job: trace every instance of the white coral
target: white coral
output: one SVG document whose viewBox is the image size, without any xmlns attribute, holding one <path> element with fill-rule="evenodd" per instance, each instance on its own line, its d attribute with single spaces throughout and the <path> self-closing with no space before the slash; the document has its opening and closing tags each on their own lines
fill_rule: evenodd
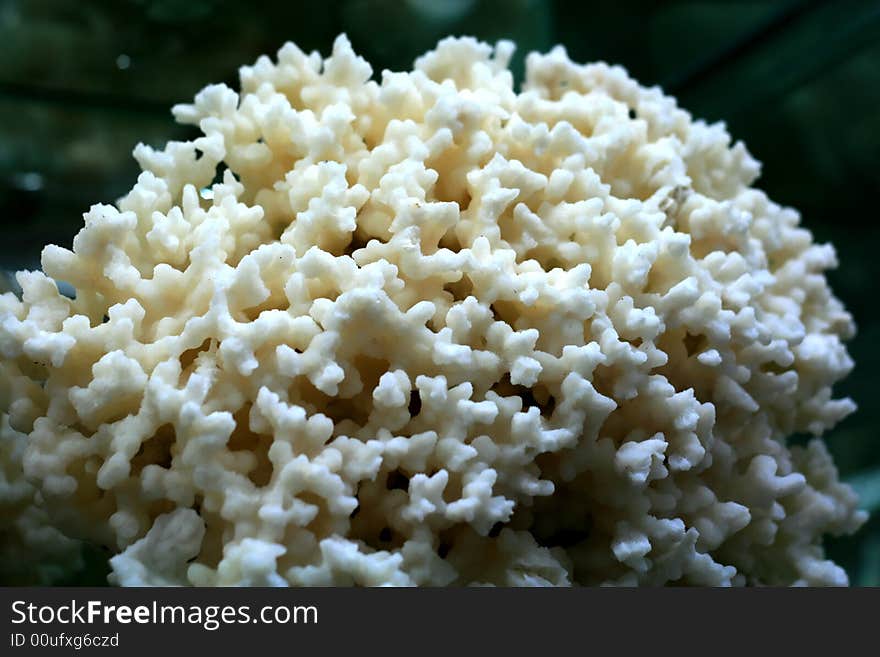
<svg viewBox="0 0 880 657">
<path fill-rule="evenodd" d="M 195 141 L 134 149 L 144 173 L 117 206 L 92 206 L 71 251 L 51 245 L 43 253 L 43 271 L 18 274 L 23 297 L 0 296 L 0 339 L 5 476 L 0 501 L 41 513 L 70 535 L 116 547 L 113 579 L 119 583 L 444 585 L 451 584 L 844 584 L 845 574 L 822 556 L 822 534 L 852 532 L 864 519 L 818 438 L 804 449 L 785 445 L 793 431 L 820 434 L 854 409 L 851 400 L 833 400 L 830 387 L 853 366 L 842 343 L 855 331 L 852 320 L 829 290 L 822 271 L 836 264 L 831 247 L 815 245 L 795 214 L 751 187 L 760 165 L 719 126 L 696 121 L 657 89 L 642 88 L 618 67 L 573 64 L 562 49 L 528 56 L 525 88 L 516 94 L 507 64 L 513 45 L 446 38 L 408 73 L 383 72 L 380 84 L 342 36 L 326 61 L 291 44 L 241 70 L 241 92 L 210 85 L 174 115 L 205 133 Z M 60 296 L 53 278 L 75 286 L 76 299 Z"/>
</svg>

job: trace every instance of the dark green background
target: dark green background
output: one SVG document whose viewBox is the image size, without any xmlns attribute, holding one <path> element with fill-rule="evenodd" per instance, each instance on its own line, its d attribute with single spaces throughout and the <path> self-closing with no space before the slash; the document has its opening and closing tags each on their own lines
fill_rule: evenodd
<svg viewBox="0 0 880 657">
<path fill-rule="evenodd" d="M 69 245 L 90 203 L 112 201 L 130 188 L 139 170 L 129 154 L 138 140 L 156 145 L 192 134 L 171 122 L 170 105 L 190 99 L 206 83 L 224 81 L 235 85 L 237 68 L 264 53 L 272 54 L 287 40 L 327 53 L 334 37 L 343 30 L 375 69 L 411 69 L 412 60 L 446 34 L 471 34 L 490 41 L 509 37 L 520 45 L 514 69 L 520 75 L 524 52 L 563 43 L 574 61 L 604 60 L 622 64 L 644 84 L 659 84 L 697 117 L 726 121 L 734 139 L 742 139 L 764 166 L 760 184 L 774 200 L 798 208 L 818 239 L 835 243 L 842 266 L 830 275 L 834 289 L 857 318 L 860 333 L 850 346 L 858 367 L 838 391 L 855 399 L 860 409 L 826 437 L 843 476 L 860 490 L 865 509 L 880 509 L 880 442 L 875 437 L 880 414 L 875 374 L 880 366 L 880 312 L 876 287 L 879 271 L 877 205 L 880 177 L 880 1 L 617 1 L 600 3 L 527 0 L 345 0 L 338 2 L 234 2 L 230 0 L 0 0 L 0 215 L 5 227 L 0 245 L 0 268 L 37 267 L 40 249 L 47 241 Z M 846 567 L 854 584 L 880 585 L 880 517 L 878 513 L 856 537 L 829 540 L 829 552 Z"/>
</svg>

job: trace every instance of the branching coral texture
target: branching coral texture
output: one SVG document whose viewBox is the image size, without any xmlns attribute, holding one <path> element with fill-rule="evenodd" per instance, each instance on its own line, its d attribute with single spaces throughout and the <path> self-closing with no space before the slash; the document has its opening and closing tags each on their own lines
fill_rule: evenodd
<svg viewBox="0 0 880 657">
<path fill-rule="evenodd" d="M 41 272 L 18 273 L 23 296 L 0 296 L 1 509 L 14 559 L 37 543 L 69 550 L 69 536 L 113 549 L 111 580 L 120 584 L 285 585 L 845 584 L 846 574 L 823 556 L 822 535 L 853 532 L 864 519 L 818 437 L 803 448 L 785 445 L 795 431 L 819 435 L 853 410 L 850 400 L 833 400 L 831 386 L 852 368 L 844 344 L 854 324 L 827 286 L 823 271 L 836 264 L 832 247 L 814 244 L 795 213 L 750 187 L 760 169 L 741 143 L 732 145 L 724 127 L 695 121 L 657 88 L 642 88 L 618 67 L 572 64 L 563 49 L 528 56 L 523 90 L 517 94 L 507 64 L 514 46 L 447 38 L 406 73 L 384 72 L 378 82 L 342 36 L 327 60 L 289 45 L 241 70 L 241 92 L 210 85 L 174 115 L 204 133 L 194 141 L 134 149 L 144 172 L 119 204 L 92 206 L 71 250 L 48 245 Z M 59 295 L 56 279 L 74 285 L 75 300 Z"/>
</svg>

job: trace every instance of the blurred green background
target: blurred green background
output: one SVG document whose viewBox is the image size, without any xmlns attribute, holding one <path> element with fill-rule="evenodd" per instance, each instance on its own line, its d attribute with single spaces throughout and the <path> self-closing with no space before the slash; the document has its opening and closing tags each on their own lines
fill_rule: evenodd
<svg viewBox="0 0 880 657">
<path fill-rule="evenodd" d="M 69 246 L 87 208 L 94 202 L 111 202 L 128 190 L 139 172 L 129 153 L 139 140 L 156 146 L 193 133 L 173 123 L 169 109 L 173 103 L 187 101 L 205 84 L 222 81 L 236 85 L 237 68 L 264 53 L 272 54 L 287 40 L 327 53 L 334 37 L 343 30 L 375 69 L 410 69 L 413 59 L 448 34 L 469 34 L 491 41 L 510 37 L 519 45 L 514 71 L 521 76 L 523 54 L 563 43 L 574 61 L 602 60 L 622 64 L 643 84 L 659 84 L 696 117 L 725 121 L 735 139 L 742 139 L 764 166 L 759 184 L 775 201 L 796 207 L 819 240 L 835 243 L 842 266 L 830 275 L 834 289 L 857 319 L 860 331 L 850 348 L 858 367 L 838 391 L 855 399 L 860 409 L 826 437 L 843 477 L 859 489 L 864 509 L 880 510 L 880 406 L 875 372 L 880 368 L 880 313 L 875 285 L 880 276 L 879 231 L 876 208 L 880 171 L 880 1 L 666 1 L 567 2 L 560 0 L 360 0 L 285 2 L 214 0 L 0 0 L 0 212 L 5 230 L 0 245 L 0 269 L 37 268 L 41 247 L 49 241 Z M 880 585 L 880 512 L 856 536 L 828 541 L 829 554 L 845 566 L 854 585 Z M 68 583 L 87 583 L 102 575 L 101 558 L 91 555 L 91 568 Z"/>
</svg>

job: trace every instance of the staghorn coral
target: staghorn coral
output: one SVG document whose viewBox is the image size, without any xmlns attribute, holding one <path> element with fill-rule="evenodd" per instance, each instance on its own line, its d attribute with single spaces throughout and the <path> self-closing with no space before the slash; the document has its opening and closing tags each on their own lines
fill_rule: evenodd
<svg viewBox="0 0 880 657">
<path fill-rule="evenodd" d="M 853 321 L 827 287 L 823 271 L 836 264 L 832 247 L 815 245 L 793 210 L 780 207 L 752 186 L 760 165 L 719 126 L 695 121 L 659 90 L 642 88 L 618 67 L 573 64 L 562 49 L 528 56 L 525 85 L 518 94 L 507 66 L 513 44 L 486 45 L 469 38 L 444 40 L 408 73 L 383 72 L 381 83 L 341 36 L 326 61 L 291 44 L 241 70 L 241 93 L 217 84 L 173 111 L 180 122 L 197 125 L 204 135 L 157 150 L 139 144 L 134 153 L 144 171 L 130 193 L 115 205 L 93 205 L 71 251 L 52 245 L 43 250 L 43 272 L 19 272 L 22 297 L 0 296 L 1 402 L 6 480 L 0 502 L 28 490 L 19 526 L 56 528 L 68 536 L 112 547 L 112 581 L 122 584 L 286 585 L 846 584 L 846 574 L 822 555 L 822 534 L 852 532 L 865 520 L 818 437 L 803 448 L 785 445 L 792 432 L 820 434 L 854 409 L 850 400 L 833 400 L 831 386 L 852 368 L 843 342 L 854 333 Z M 76 298 L 62 297 L 53 278 L 73 285 Z"/>
</svg>

